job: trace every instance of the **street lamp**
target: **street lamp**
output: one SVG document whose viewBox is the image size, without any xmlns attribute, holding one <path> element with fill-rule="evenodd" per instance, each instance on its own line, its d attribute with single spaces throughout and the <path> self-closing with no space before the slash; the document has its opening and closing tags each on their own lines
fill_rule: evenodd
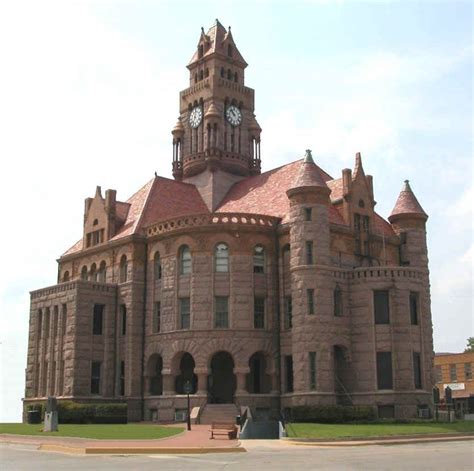
<svg viewBox="0 0 474 471">
<path fill-rule="evenodd" d="M 189 396 L 192 390 L 192 386 L 191 381 L 187 380 L 184 384 L 183 388 L 185 393 L 187 394 L 187 430 L 190 431 L 191 429 L 190 407 L 190 396 Z"/>
</svg>

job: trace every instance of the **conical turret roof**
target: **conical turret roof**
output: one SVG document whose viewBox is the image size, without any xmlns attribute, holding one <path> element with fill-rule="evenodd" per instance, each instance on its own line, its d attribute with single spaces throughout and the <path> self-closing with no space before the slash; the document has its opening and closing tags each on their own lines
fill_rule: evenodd
<svg viewBox="0 0 474 471">
<path fill-rule="evenodd" d="M 320 170 L 314 162 L 311 151 L 308 149 L 303 160 L 302 161 L 297 175 L 291 187 L 287 191 L 288 196 L 302 190 L 322 190 L 328 194 L 330 193 L 330 190 L 322 176 Z"/>
<path fill-rule="evenodd" d="M 395 205 L 388 219 L 391 221 L 401 216 L 413 216 L 425 219 L 426 220 L 428 216 L 423 209 L 418 201 L 411 188 L 408 180 L 405 180 L 404 185 L 399 195 Z"/>
</svg>

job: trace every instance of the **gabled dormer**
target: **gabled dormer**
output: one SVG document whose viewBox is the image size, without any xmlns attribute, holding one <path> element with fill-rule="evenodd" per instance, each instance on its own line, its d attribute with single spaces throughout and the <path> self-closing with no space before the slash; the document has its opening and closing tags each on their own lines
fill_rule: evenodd
<svg viewBox="0 0 474 471">
<path fill-rule="evenodd" d="M 370 257 L 370 235 L 373 231 L 374 219 L 374 208 L 375 204 L 373 190 L 373 181 L 372 176 L 365 174 L 362 163 L 361 154 L 357 153 L 355 157 L 355 163 L 354 170 L 347 169 L 343 169 L 342 174 L 342 187 L 343 213 L 345 221 L 349 224 L 354 231 L 355 241 L 355 255 Z"/>
<path fill-rule="evenodd" d="M 85 199 L 83 247 L 86 249 L 104 243 L 115 235 L 117 223 L 116 210 L 116 190 L 106 190 L 105 198 L 102 197 L 101 191 L 101 187 L 97 186 L 94 198 L 87 198 Z"/>
</svg>

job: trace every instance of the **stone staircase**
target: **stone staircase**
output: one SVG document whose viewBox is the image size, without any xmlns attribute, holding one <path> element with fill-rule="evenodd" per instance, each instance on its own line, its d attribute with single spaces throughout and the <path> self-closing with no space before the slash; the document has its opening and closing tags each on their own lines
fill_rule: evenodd
<svg viewBox="0 0 474 471">
<path fill-rule="evenodd" d="M 235 423 L 236 416 L 239 414 L 239 410 L 235 404 L 206 404 L 201 414 L 200 419 L 200 424 L 210 424 L 213 422 L 228 422 Z"/>
</svg>

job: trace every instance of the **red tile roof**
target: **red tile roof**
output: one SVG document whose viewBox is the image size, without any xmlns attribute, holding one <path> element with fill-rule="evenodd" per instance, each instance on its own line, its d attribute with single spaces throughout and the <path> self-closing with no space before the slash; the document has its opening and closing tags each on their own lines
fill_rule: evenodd
<svg viewBox="0 0 474 471">
<path fill-rule="evenodd" d="M 125 202 L 117 202 L 117 219 L 124 221 L 112 240 L 117 240 L 140 231 L 149 225 L 176 217 L 209 213 L 208 209 L 196 187 L 193 185 L 161 177 L 156 177 L 147 183 L 137 192 Z M 286 192 L 293 184 L 298 174 L 303 161 L 299 160 L 258 175 L 248 177 L 234 184 L 229 191 L 216 211 L 218 213 L 248 213 L 266 215 L 281 218 L 282 223 L 287 223 L 289 219 L 289 201 Z M 330 198 L 334 202 L 342 197 L 342 179 L 333 180 L 324 170 L 313 164 L 317 170 L 318 176 L 332 191 Z M 381 235 L 390 236 L 394 235 L 393 229 L 389 223 L 376 214 L 374 222 L 375 232 Z M 341 205 L 331 204 L 329 208 L 329 219 L 332 224 L 346 225 L 341 212 Z M 82 247 L 82 238 L 63 254 L 67 255 L 80 251 Z"/>
<path fill-rule="evenodd" d="M 409 184 L 409 180 L 405 180 L 404 185 L 400 193 L 389 219 L 402 215 L 406 215 L 422 217 L 427 219 L 428 217 L 415 196 Z"/>
<path fill-rule="evenodd" d="M 192 184 L 184 183 L 161 177 L 156 177 L 146 205 L 142 219 L 140 223 L 140 227 L 146 227 L 154 223 L 177 217 L 198 214 L 208 213 L 209 211 L 200 194 L 196 187 Z"/>
<path fill-rule="evenodd" d="M 252 213 L 267 215 L 281 218 L 283 223 L 287 223 L 289 215 L 289 201 L 285 191 L 292 187 L 293 183 L 297 177 L 302 161 L 299 160 L 256 176 L 249 177 L 233 185 L 216 212 L 223 213 L 231 212 Z M 331 205 L 329 214 L 330 218 L 330 222 L 337 224 L 345 224 L 344 220 L 337 210 Z M 323 181 L 328 182 L 332 178 L 325 172 L 317 166 L 316 166 Z"/>
</svg>

